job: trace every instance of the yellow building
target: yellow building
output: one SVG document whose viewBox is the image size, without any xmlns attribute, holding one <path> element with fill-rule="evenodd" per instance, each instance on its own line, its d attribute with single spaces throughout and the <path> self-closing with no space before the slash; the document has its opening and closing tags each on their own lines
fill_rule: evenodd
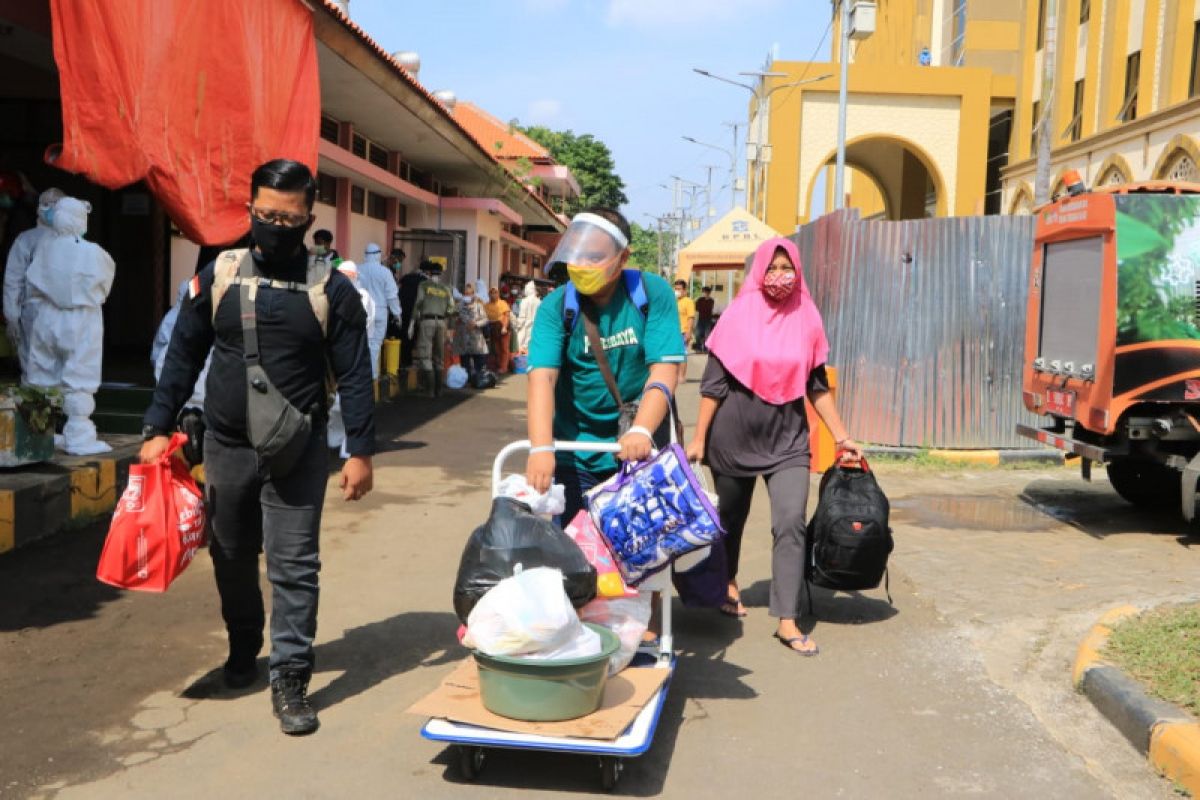
<svg viewBox="0 0 1200 800">
<path fill-rule="evenodd" d="M 1001 211 L 1000 168 L 1006 163 L 1021 60 L 1023 12 L 1017 0 L 879 0 L 876 31 L 869 38 L 850 44 L 846 149 L 848 204 L 868 215 L 897 219 L 976 214 Z M 831 193 L 838 124 L 839 15 L 834 5 L 832 63 L 774 62 L 766 70 L 783 75 L 764 78 L 750 110 L 748 208 L 771 226 L 786 233 L 832 204 L 832 196 L 817 197 L 818 176 L 825 171 Z M 829 78 L 800 86 L 791 85 L 827 73 Z"/>
<path fill-rule="evenodd" d="M 1050 198 L 1061 191 L 1062 172 L 1077 169 L 1089 186 L 1159 179 L 1200 180 L 1200 16 L 1200 0 L 1026 0 L 1024 11 L 1023 57 L 1010 164 L 1004 171 L 1004 211 L 1027 214 L 1036 201 L 1036 132 L 1051 136 Z M 1043 103 L 1043 61 L 1047 56 L 1047 16 L 1056 10 L 1055 65 L 1050 104 Z"/>
</svg>

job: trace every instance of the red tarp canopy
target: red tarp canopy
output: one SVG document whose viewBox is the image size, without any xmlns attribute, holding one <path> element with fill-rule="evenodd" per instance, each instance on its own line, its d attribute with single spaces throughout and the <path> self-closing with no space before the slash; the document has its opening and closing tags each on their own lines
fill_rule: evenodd
<svg viewBox="0 0 1200 800">
<path fill-rule="evenodd" d="M 64 142 L 53 165 L 115 189 L 144 179 L 177 226 L 194 242 L 217 245 L 234 241 L 248 230 L 249 175 L 257 165 L 280 156 L 299 160 L 315 170 L 320 112 L 319 77 L 311 12 L 298 0 L 51 0 L 54 54 L 60 73 Z"/>
</svg>

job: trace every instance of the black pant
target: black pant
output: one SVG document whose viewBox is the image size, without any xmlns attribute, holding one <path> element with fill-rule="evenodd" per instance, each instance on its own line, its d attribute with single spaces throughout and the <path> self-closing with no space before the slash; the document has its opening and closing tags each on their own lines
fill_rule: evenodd
<svg viewBox="0 0 1200 800">
<path fill-rule="evenodd" d="M 801 593 L 805 583 L 806 529 L 805 518 L 810 476 L 809 467 L 791 467 L 764 477 L 770 498 L 773 542 L 772 555 L 772 575 L 769 606 L 771 616 L 786 619 L 799 619 Z M 726 549 L 729 580 L 735 580 L 738 571 L 742 535 L 749 514 L 756 478 L 722 475 L 714 471 L 715 488 L 719 498 L 719 513 L 726 535 L 723 540 Z"/>
<path fill-rule="evenodd" d="M 467 371 L 469 375 L 474 375 L 487 369 L 487 354 L 463 354 L 460 358 L 463 366 Z"/>
<path fill-rule="evenodd" d="M 317 623 L 320 521 L 328 477 L 328 452 L 324 425 L 314 430 L 308 446 L 292 472 L 274 479 L 255 451 L 249 446 L 232 447 L 218 442 L 210 432 L 205 439 L 206 499 L 214 535 L 210 546 L 222 614 L 231 643 L 261 643 L 265 608 L 259 582 L 258 554 L 265 549 L 268 580 L 272 588 L 271 642 L 270 669 L 272 680 L 283 670 L 299 670 L 310 675 L 314 665 L 313 646 Z"/>
</svg>

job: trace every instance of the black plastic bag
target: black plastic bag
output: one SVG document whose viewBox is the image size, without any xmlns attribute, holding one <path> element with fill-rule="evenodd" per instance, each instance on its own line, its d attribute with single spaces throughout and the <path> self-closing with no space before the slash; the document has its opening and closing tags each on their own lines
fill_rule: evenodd
<svg viewBox="0 0 1200 800">
<path fill-rule="evenodd" d="M 463 551 L 455 583 L 453 599 L 455 613 L 464 624 L 478 600 L 501 580 L 512 576 L 518 563 L 524 568 L 547 567 L 558 569 L 563 573 L 564 588 L 573 606 L 578 609 L 595 598 L 597 574 L 575 542 L 550 521 L 533 514 L 528 506 L 513 498 L 494 498 L 489 519 L 472 533 Z"/>
</svg>

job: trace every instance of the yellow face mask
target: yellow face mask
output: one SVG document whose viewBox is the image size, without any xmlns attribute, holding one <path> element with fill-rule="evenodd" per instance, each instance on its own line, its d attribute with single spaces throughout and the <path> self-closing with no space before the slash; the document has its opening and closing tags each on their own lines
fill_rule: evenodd
<svg viewBox="0 0 1200 800">
<path fill-rule="evenodd" d="M 568 276 L 571 282 L 581 294 L 590 296 L 598 293 L 608 286 L 612 278 L 611 271 L 608 266 L 587 266 L 567 265 Z"/>
</svg>

